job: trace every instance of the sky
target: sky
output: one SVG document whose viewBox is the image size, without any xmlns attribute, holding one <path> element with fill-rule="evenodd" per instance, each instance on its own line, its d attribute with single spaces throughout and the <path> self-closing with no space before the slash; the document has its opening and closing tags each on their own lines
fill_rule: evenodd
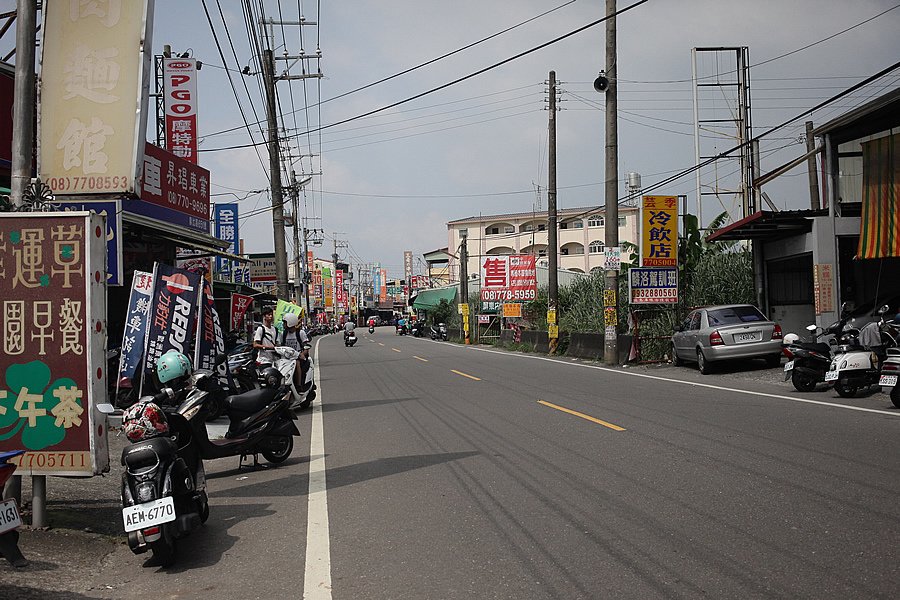
<svg viewBox="0 0 900 600">
<path fill-rule="evenodd" d="M 317 256 L 330 256 L 337 238 L 341 258 L 355 264 L 380 262 L 392 277 L 402 277 L 404 250 L 412 250 L 419 271 L 422 253 L 447 246 L 447 221 L 475 215 L 546 210 L 548 140 L 547 79 L 554 69 L 560 88 L 557 122 L 557 178 L 559 207 L 600 206 L 604 201 L 604 97 L 591 86 L 605 62 L 605 25 L 601 23 L 544 48 L 440 90 L 363 118 L 354 118 L 413 97 L 496 64 L 603 18 L 604 0 L 357 0 L 346 2 L 251 0 L 256 20 L 261 6 L 274 21 L 297 21 L 300 15 L 316 25 L 273 25 L 274 55 L 321 52 L 322 59 L 307 62 L 324 77 L 276 83 L 285 135 L 299 180 L 313 174 L 303 193 L 301 210 L 310 229 L 322 230 L 323 244 L 312 248 Z M 644 188 L 695 164 L 691 71 L 692 47 L 748 46 L 753 134 L 760 134 L 896 62 L 900 56 L 900 9 L 896 0 L 650 0 L 617 17 L 619 197 L 624 196 L 626 172 L 640 172 Z M 189 52 L 204 63 L 199 78 L 200 164 L 211 171 L 213 202 L 239 201 L 246 252 L 267 252 L 274 248 L 268 192 L 268 157 L 259 120 L 265 119 L 256 52 L 249 41 L 242 0 L 205 0 L 214 27 L 210 29 L 202 0 L 156 0 L 152 50 L 157 55 L 167 43 L 177 52 Z M 821 124 L 900 85 L 900 70 L 762 139 L 760 168 L 763 174 L 805 152 L 804 120 Z M 704 185 L 719 184 L 720 197 L 704 197 L 704 221 L 727 209 L 741 217 L 729 190 L 735 186 L 734 160 L 703 170 Z M 810 206 L 804 165 L 762 188 L 781 210 Z M 728 117 L 732 102 L 725 88 L 704 89 L 704 117 Z M 696 178 L 690 174 L 652 192 L 658 194 L 688 194 L 690 211 L 696 212 Z M 728 63 L 703 52 L 699 73 L 730 78 Z M 354 91 L 508 29 L 513 29 L 431 64 L 360 91 Z M 705 149 L 724 150 L 737 144 L 723 129 L 704 138 Z M 0 6 L 11 11 L 16 2 L 3 0 Z M 215 31 L 225 57 L 221 57 L 211 30 Z M 250 125 L 248 134 L 235 94 Z M 275 70 L 282 73 L 287 62 L 279 60 Z M 618 0 L 620 11 L 634 2 Z M 883 12 L 871 21 L 835 35 Z M 238 72 L 249 65 L 250 77 Z"/>
</svg>

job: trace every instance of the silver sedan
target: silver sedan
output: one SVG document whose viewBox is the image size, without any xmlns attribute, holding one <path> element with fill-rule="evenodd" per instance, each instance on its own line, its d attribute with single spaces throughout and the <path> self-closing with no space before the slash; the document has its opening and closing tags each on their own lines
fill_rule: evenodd
<svg viewBox="0 0 900 600">
<path fill-rule="evenodd" d="M 677 367 L 688 361 L 697 362 L 701 373 L 708 374 L 711 369 L 711 363 L 735 359 L 764 358 L 769 366 L 774 367 L 780 363 L 782 339 L 782 331 L 780 326 L 766 318 L 755 306 L 744 304 L 707 307 L 693 310 L 678 327 L 672 337 L 672 352 L 673 362 Z"/>
</svg>

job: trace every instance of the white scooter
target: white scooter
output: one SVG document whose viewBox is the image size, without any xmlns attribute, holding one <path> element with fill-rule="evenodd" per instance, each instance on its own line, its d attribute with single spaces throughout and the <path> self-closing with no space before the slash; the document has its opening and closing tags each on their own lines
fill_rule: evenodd
<svg viewBox="0 0 900 600">
<path fill-rule="evenodd" d="M 840 337 L 840 345 L 831 363 L 830 369 L 825 375 L 825 382 L 834 382 L 835 391 L 842 397 L 854 397 L 859 389 L 864 389 L 876 384 L 880 384 L 880 360 L 878 352 L 884 352 L 886 347 L 897 347 L 897 340 L 888 330 L 884 317 L 889 307 L 884 306 L 878 312 L 879 319 L 877 323 L 870 323 L 865 327 L 877 330 L 874 334 L 863 337 L 876 338 L 879 343 L 864 345 L 860 342 L 861 331 L 851 327 L 843 332 Z"/>
<path fill-rule="evenodd" d="M 308 358 L 308 365 L 302 385 L 298 388 L 294 378 L 294 373 L 297 367 L 297 360 L 300 356 L 300 352 L 288 346 L 276 346 L 273 350 L 277 356 L 273 365 L 282 374 L 284 386 L 290 386 L 292 396 L 291 409 L 306 409 L 316 397 L 316 387 L 313 380 L 312 358 Z M 263 367 L 258 362 L 257 367 L 258 373 Z"/>
<path fill-rule="evenodd" d="M 900 379 L 900 348 L 888 348 L 886 358 L 882 365 L 882 370 L 879 380 L 879 384 L 883 393 L 888 394 L 894 406 L 900 409 L 900 385 L 898 385 L 898 379 Z"/>
</svg>

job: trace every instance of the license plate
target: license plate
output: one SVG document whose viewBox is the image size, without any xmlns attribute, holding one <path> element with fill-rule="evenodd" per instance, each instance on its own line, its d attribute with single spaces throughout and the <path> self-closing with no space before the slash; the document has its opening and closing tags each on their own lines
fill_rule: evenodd
<svg viewBox="0 0 900 600">
<path fill-rule="evenodd" d="M 828 371 L 825 375 L 825 382 L 834 381 L 838 379 L 838 371 Z"/>
<path fill-rule="evenodd" d="M 784 366 L 783 371 L 787 372 L 791 371 L 794 367 L 794 361 L 788 361 Z"/>
<path fill-rule="evenodd" d="M 761 339 L 761 335 L 757 332 L 750 333 L 739 333 L 733 335 L 734 342 L 739 344 L 744 343 L 758 341 Z"/>
<path fill-rule="evenodd" d="M 881 375 L 879 382 L 879 386 L 892 387 L 897 386 L 898 377 L 897 375 Z"/>
<path fill-rule="evenodd" d="M 22 522 L 15 500 L 11 499 L 0 502 L 0 534 L 4 533 L 21 526 Z"/>
<path fill-rule="evenodd" d="M 145 503 L 123 508 L 122 512 L 125 531 L 129 532 L 143 529 L 175 520 L 176 517 L 173 498 L 169 496 L 163 498 Z"/>
</svg>

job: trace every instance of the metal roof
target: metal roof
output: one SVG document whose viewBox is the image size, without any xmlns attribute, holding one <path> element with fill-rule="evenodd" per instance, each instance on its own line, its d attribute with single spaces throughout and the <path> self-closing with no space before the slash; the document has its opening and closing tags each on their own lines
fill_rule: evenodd
<svg viewBox="0 0 900 600">
<path fill-rule="evenodd" d="M 805 209 L 775 212 L 771 211 L 760 211 L 716 231 L 706 239 L 711 242 L 722 241 L 751 240 L 772 240 L 810 232 L 812 228 L 811 217 L 827 216 L 829 212 L 825 209 Z"/>
</svg>

